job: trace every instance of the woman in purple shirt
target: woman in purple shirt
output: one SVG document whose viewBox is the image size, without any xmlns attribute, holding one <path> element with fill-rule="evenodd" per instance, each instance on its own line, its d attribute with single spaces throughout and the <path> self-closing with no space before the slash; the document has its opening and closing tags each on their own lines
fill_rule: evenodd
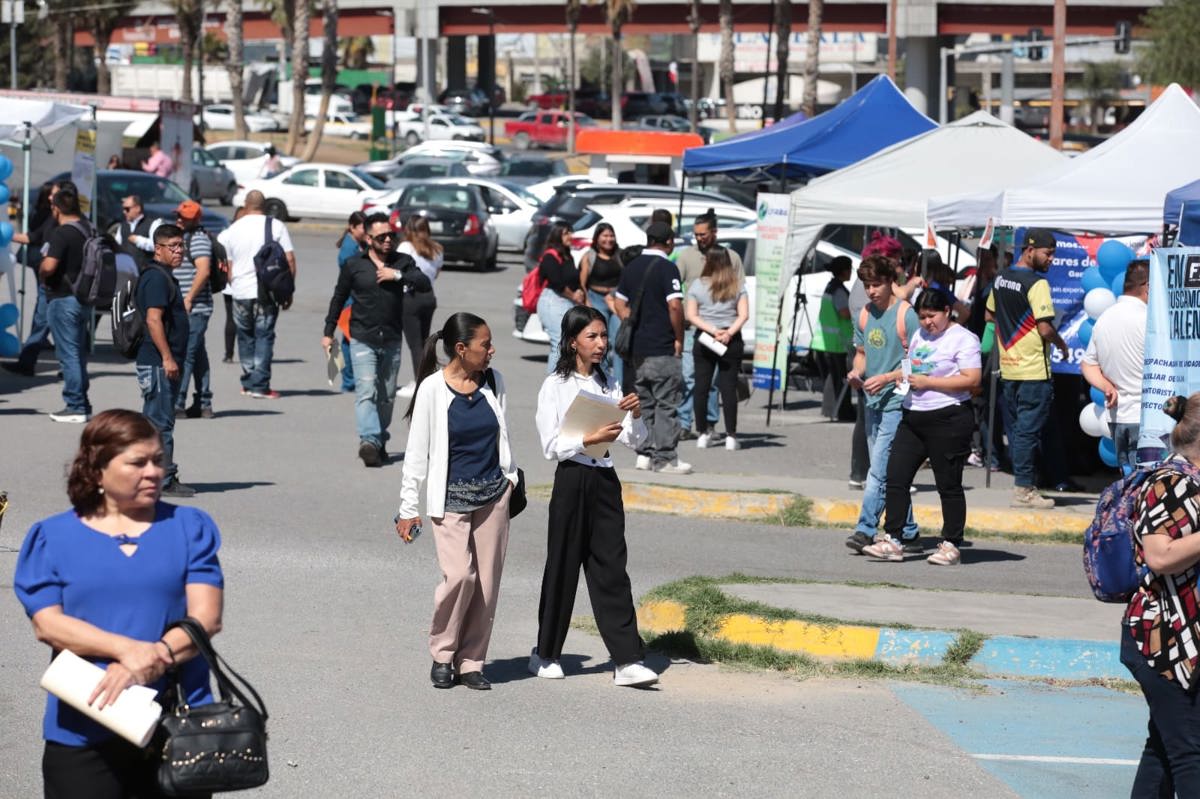
<svg viewBox="0 0 1200 799">
<path fill-rule="evenodd" d="M 900 538 L 911 504 L 910 486 L 924 461 L 929 460 L 941 502 L 943 519 L 942 536 L 937 548 L 926 560 L 933 565 L 957 565 L 961 560 L 959 549 L 966 521 L 966 506 L 962 480 L 963 468 L 970 452 L 975 419 L 970 406 L 971 393 L 979 387 L 981 376 L 980 345 L 978 338 L 964 327 L 950 320 L 954 299 L 948 288 L 933 282 L 922 290 L 914 305 L 921 327 L 912 334 L 907 357 L 894 377 L 899 381 L 897 391 L 904 393 L 902 417 L 893 442 L 887 470 L 885 534 L 863 549 L 863 554 L 879 560 L 898 562 L 904 559 Z"/>
<path fill-rule="evenodd" d="M 19 554 L 14 579 L 15 592 L 31 620 L 37 640 L 49 645 L 55 655 L 65 649 L 106 669 L 90 701 L 101 708 L 112 704 L 127 687 L 137 684 L 163 690 L 167 669 L 178 665 L 181 684 L 189 705 L 212 702 L 208 667 L 182 629 L 164 630 L 169 623 L 190 615 L 213 636 L 222 627 L 223 577 L 217 554 L 221 542 L 215 524 L 205 512 L 158 501 L 164 473 L 162 448 L 157 430 L 144 415 L 125 409 L 99 413 L 84 429 L 68 478 L 68 493 L 73 509 L 37 522 L 28 533 Z M 44 720 L 43 780 L 46 799 L 77 799 L 162 796 L 156 785 L 157 759 L 49 695 Z"/>
</svg>

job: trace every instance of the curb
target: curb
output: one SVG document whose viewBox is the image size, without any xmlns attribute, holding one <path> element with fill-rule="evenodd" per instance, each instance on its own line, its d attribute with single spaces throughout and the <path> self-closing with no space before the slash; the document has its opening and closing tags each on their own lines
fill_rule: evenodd
<svg viewBox="0 0 1200 799">
<path fill-rule="evenodd" d="M 642 512 L 669 513 L 718 518 L 757 519 L 778 519 L 799 496 L 788 493 L 764 493 L 690 489 L 647 483 L 623 483 L 623 494 L 626 510 Z M 988 532 L 1031 535 L 1082 534 L 1091 521 L 1091 515 L 1054 510 L 1038 511 L 1021 511 L 1005 508 L 967 508 L 967 528 Z M 853 527 L 859 519 L 860 503 L 840 499 L 811 498 L 810 521 L 815 526 Z M 937 530 L 943 525 L 940 505 L 919 503 L 913 505 L 913 512 L 922 528 Z"/>
<path fill-rule="evenodd" d="M 734 614 L 724 617 L 712 637 L 727 643 L 774 649 L 793 654 L 805 655 L 828 661 L 871 661 L 897 666 L 943 666 L 948 651 L 961 638 L 959 633 L 940 630 L 921 630 L 848 624 L 819 624 L 797 620 L 771 620 L 747 614 Z M 986 676 L 1083 680 L 1100 678 L 1127 679 L 1129 674 L 1119 660 L 1119 644 L 1114 642 L 996 636 L 988 638 L 965 665 Z M 639 627 L 654 633 L 687 632 L 698 636 L 702 633 L 687 629 L 687 606 L 672 600 L 654 600 L 643 603 L 637 612 Z"/>
</svg>

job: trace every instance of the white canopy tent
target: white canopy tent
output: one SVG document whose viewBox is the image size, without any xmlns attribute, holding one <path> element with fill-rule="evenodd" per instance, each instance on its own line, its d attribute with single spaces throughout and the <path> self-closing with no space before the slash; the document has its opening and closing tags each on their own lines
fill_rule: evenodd
<svg viewBox="0 0 1200 799">
<path fill-rule="evenodd" d="M 816 179 L 791 194 L 791 230 L 788 255 L 794 266 L 799 264 L 820 237 L 823 228 L 831 224 L 854 224 L 895 228 L 924 228 L 926 221 L 926 203 L 930 197 L 955 190 L 995 191 L 1011 182 L 1061 167 L 1065 156 L 981 110 L 965 118 L 898 143 L 859 162 Z"/>
<path fill-rule="evenodd" d="M 1177 84 L 1173 84 L 1127 128 L 1096 147 L 1052 169 L 1022 170 L 1020 162 L 1013 162 L 1013 173 L 997 188 L 931 197 L 928 203 L 928 220 L 937 228 L 981 226 L 990 218 L 996 223 L 1016 227 L 1034 225 L 1063 230 L 1116 234 L 1152 233 L 1162 226 L 1163 199 L 1170 190 L 1200 177 L 1200 108 Z"/>
</svg>

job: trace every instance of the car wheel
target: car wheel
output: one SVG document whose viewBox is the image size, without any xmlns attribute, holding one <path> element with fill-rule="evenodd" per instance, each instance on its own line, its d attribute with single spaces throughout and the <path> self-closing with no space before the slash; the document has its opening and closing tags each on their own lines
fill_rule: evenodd
<svg viewBox="0 0 1200 799">
<path fill-rule="evenodd" d="M 526 150 L 530 149 L 532 142 L 528 134 L 522 132 L 518 132 L 513 139 L 514 146 L 519 150 Z"/>
<path fill-rule="evenodd" d="M 221 198 L 222 205 L 230 206 L 234 205 L 234 199 L 237 192 L 237 185 L 235 182 L 231 182 L 227 187 L 225 192 Z"/>
<path fill-rule="evenodd" d="M 406 144 L 411 147 L 417 145 L 420 141 L 420 137 L 415 131 L 411 131 L 405 135 Z"/>
<path fill-rule="evenodd" d="M 288 215 L 286 206 L 284 202 L 273 198 L 266 201 L 264 205 L 264 211 L 267 215 L 272 216 L 283 222 L 288 221 Z"/>
<path fill-rule="evenodd" d="M 353 132 L 350 137 L 353 140 L 364 140 L 368 137 L 365 134 L 357 132 Z"/>
</svg>

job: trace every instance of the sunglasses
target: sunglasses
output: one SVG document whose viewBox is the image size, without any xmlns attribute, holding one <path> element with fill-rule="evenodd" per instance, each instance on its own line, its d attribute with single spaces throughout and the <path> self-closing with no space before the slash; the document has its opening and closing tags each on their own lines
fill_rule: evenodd
<svg viewBox="0 0 1200 799">
<path fill-rule="evenodd" d="M 369 237 L 374 241 L 381 244 L 388 242 L 393 241 L 395 234 L 391 233 L 386 233 Z"/>
</svg>

